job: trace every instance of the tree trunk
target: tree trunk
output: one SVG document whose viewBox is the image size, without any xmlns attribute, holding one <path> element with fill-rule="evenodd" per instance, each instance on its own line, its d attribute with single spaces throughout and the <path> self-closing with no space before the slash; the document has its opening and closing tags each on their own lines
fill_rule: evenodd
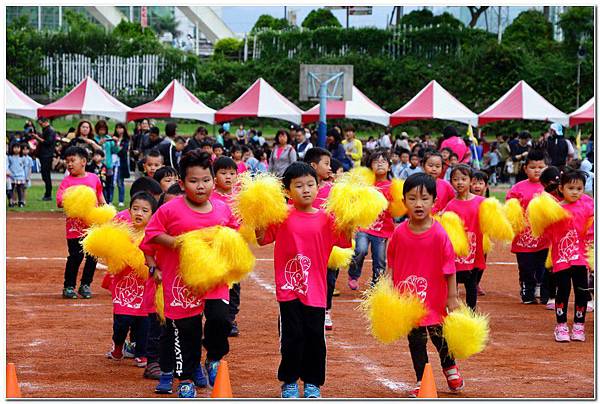
<svg viewBox="0 0 600 404">
<path fill-rule="evenodd" d="M 477 6 L 468 6 L 468 9 L 471 15 L 471 20 L 469 23 L 469 27 L 471 28 L 475 27 L 479 18 L 489 7 L 490 6 L 475 7 Z"/>
</svg>

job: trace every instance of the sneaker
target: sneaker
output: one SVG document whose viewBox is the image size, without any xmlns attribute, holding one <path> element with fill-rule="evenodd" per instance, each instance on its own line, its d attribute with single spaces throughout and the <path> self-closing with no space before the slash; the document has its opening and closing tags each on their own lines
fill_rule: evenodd
<svg viewBox="0 0 600 404">
<path fill-rule="evenodd" d="M 333 296 L 338 297 L 336 296 L 340 296 L 341 293 L 340 292 L 338 289 L 334 289 L 333 294 Z"/>
<path fill-rule="evenodd" d="M 138 357 L 134 358 L 134 365 L 137 367 L 144 368 L 147 366 L 148 362 L 146 357 Z"/>
<path fill-rule="evenodd" d="M 540 287 L 539 285 L 535 287 L 534 296 L 535 298 L 539 299 L 541 296 L 541 285 Z"/>
<path fill-rule="evenodd" d="M 233 321 L 231 331 L 230 329 L 229 337 L 238 337 L 239 335 L 239 329 L 236 321 Z"/>
<path fill-rule="evenodd" d="M 44 197 L 40 200 L 45 201 L 52 201 L 52 197 Z"/>
<path fill-rule="evenodd" d="M 152 363 L 148 363 L 144 371 L 143 376 L 144 378 L 156 380 L 160 380 L 161 373 L 159 363 L 155 362 L 150 362 Z"/>
<path fill-rule="evenodd" d="M 560 323 L 555 326 L 554 334 L 555 338 L 556 342 L 569 342 L 570 340 L 568 327 L 566 323 Z"/>
<path fill-rule="evenodd" d="M 421 382 L 420 381 L 416 383 L 415 387 L 411 390 L 409 392 L 409 398 L 417 398 L 419 393 L 420 389 Z"/>
<path fill-rule="evenodd" d="M 205 373 L 201 364 L 196 368 L 196 369 L 193 375 L 193 380 L 196 387 L 202 388 L 206 388 L 208 385 L 208 381 Z"/>
<path fill-rule="evenodd" d="M 325 322 L 324 322 L 326 331 L 327 330 L 332 330 L 333 328 L 333 324 L 330 310 L 326 310 L 325 313 Z"/>
<path fill-rule="evenodd" d="M 524 299 L 522 300 L 522 304 L 529 305 L 533 304 L 537 304 L 537 300 L 534 298 L 530 299 Z"/>
<path fill-rule="evenodd" d="M 25 207 L 25 203 L 23 202 L 19 202 L 18 205 L 19 208 Z"/>
<path fill-rule="evenodd" d="M 9 208 L 12 208 L 16 206 L 16 204 L 12 202 L 9 202 L 8 205 Z"/>
<path fill-rule="evenodd" d="M 124 203 L 123 202 L 119 202 L 118 205 L 118 207 L 124 207 Z"/>
<path fill-rule="evenodd" d="M 75 291 L 74 287 L 66 287 L 68 288 L 64 288 L 62 294 L 63 298 L 70 299 L 77 299 L 78 297 Z"/>
<path fill-rule="evenodd" d="M 455 365 L 450 367 L 443 369 L 443 372 L 446 378 L 447 383 L 449 388 L 452 392 L 456 392 L 462 390 L 464 387 L 464 381 L 459 372 L 458 367 Z"/>
<path fill-rule="evenodd" d="M 135 348 L 136 344 L 137 343 L 133 342 L 126 341 L 123 348 L 123 353 L 125 358 L 135 358 Z"/>
<path fill-rule="evenodd" d="M 105 356 L 109 359 L 115 360 L 119 360 L 123 359 L 122 346 L 115 346 L 113 343 L 113 347 L 111 351 L 107 352 Z"/>
<path fill-rule="evenodd" d="M 86 299 L 90 299 L 92 296 L 91 289 L 89 285 L 82 284 L 79 288 L 78 290 L 78 294 L 83 298 Z"/>
<path fill-rule="evenodd" d="M 155 389 L 155 393 L 160 394 L 172 394 L 172 390 L 174 377 L 173 376 L 173 372 L 160 372 L 159 381 Z"/>
<path fill-rule="evenodd" d="M 217 376 L 218 367 L 220 362 L 218 361 L 209 361 L 208 358 L 205 362 L 205 366 L 207 373 L 210 386 L 213 387 Z"/>
<path fill-rule="evenodd" d="M 358 281 L 357 279 L 349 278 L 348 281 L 348 287 L 352 290 L 358 290 L 359 286 Z"/>
<path fill-rule="evenodd" d="M 584 324 L 582 323 L 574 323 L 572 328 L 572 332 L 570 338 L 571 341 L 577 341 L 584 342 L 585 340 L 585 333 Z"/>
<path fill-rule="evenodd" d="M 320 388 L 317 386 L 313 384 L 305 383 L 304 386 L 304 398 L 321 398 Z"/>
<path fill-rule="evenodd" d="M 555 299 L 548 299 L 548 300 L 545 307 L 548 310 L 555 310 Z"/>
<path fill-rule="evenodd" d="M 485 296 L 486 294 L 486 293 L 478 284 L 477 289 L 477 295 L 480 296 Z"/>
<path fill-rule="evenodd" d="M 594 300 L 591 300 L 587 302 L 587 312 L 593 312 L 595 308 Z"/>
<path fill-rule="evenodd" d="M 299 388 L 297 383 L 284 383 L 281 387 L 281 398 L 300 398 L 299 392 Z"/>
<path fill-rule="evenodd" d="M 178 396 L 180 398 L 196 398 L 196 392 L 194 384 L 192 382 L 186 381 L 188 382 L 180 382 L 180 383 L 177 390 Z"/>
</svg>

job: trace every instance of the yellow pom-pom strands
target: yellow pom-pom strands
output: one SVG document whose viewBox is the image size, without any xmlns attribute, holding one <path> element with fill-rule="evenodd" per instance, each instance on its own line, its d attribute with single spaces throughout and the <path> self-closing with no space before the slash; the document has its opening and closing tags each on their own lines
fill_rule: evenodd
<svg viewBox="0 0 600 404">
<path fill-rule="evenodd" d="M 376 181 L 376 177 L 374 173 L 370 168 L 362 166 L 353 168 L 343 176 L 346 178 L 344 179 L 350 182 L 357 184 L 368 185 L 374 185 Z"/>
<path fill-rule="evenodd" d="M 390 214 L 394 217 L 400 217 L 404 216 L 408 212 L 404 203 L 403 191 L 404 181 L 396 178 L 391 181 L 390 191 L 392 198 L 389 208 Z"/>
<path fill-rule="evenodd" d="M 505 202 L 504 207 L 504 212 L 512 227 L 514 234 L 517 235 L 521 233 L 525 229 L 527 225 L 525 216 L 524 211 L 518 199 L 512 198 Z"/>
<path fill-rule="evenodd" d="M 258 174 L 252 177 L 248 174 L 244 174 L 240 176 L 240 191 L 235 195 L 233 207 L 234 212 L 241 220 L 247 228 L 256 229 L 266 229 L 269 225 L 283 222 L 287 217 L 288 213 L 288 209 L 282 184 L 278 178 L 270 174 Z"/>
<path fill-rule="evenodd" d="M 97 207 L 97 200 L 95 192 L 91 188 L 84 185 L 80 185 L 67 188 L 63 196 L 63 208 L 67 217 L 80 219 L 89 226 L 97 224 L 103 224 L 109 222 L 116 214 L 116 209 L 111 205 L 105 205 Z"/>
<path fill-rule="evenodd" d="M 514 233 L 510 222 L 505 215 L 505 213 L 501 203 L 494 197 L 488 198 L 481 202 L 479 213 L 479 221 L 481 232 L 488 235 L 492 239 L 510 242 L 514 237 Z"/>
<path fill-rule="evenodd" d="M 531 227 L 532 235 L 535 237 L 540 237 L 544 232 L 546 228 L 567 218 L 570 216 L 569 212 L 562 207 L 550 194 L 544 192 L 532 199 L 527 208 L 527 216 Z"/>
<path fill-rule="evenodd" d="M 434 219 L 438 220 L 448 235 L 449 237 L 456 255 L 460 257 L 464 257 L 468 256 L 470 247 L 465 229 L 464 224 L 457 214 L 449 211 L 439 215 L 434 216 Z"/>
<path fill-rule="evenodd" d="M 164 299 L 163 288 L 162 284 L 158 284 L 156 288 L 155 297 L 155 308 L 161 324 L 165 324 L 166 321 L 164 313 Z"/>
<path fill-rule="evenodd" d="M 545 268 L 550 269 L 552 269 L 553 265 L 552 258 L 552 250 L 550 246 L 545 262 Z"/>
<path fill-rule="evenodd" d="M 401 294 L 394 286 L 390 277 L 381 277 L 376 284 L 364 293 L 364 299 L 359 307 L 369 322 L 369 328 L 372 335 L 380 342 L 384 344 L 389 344 L 407 336 L 411 330 L 418 326 L 427 313 L 425 306 L 415 294 Z"/>
<path fill-rule="evenodd" d="M 334 246 L 331 252 L 328 262 L 328 268 L 334 268 L 338 269 L 343 268 L 348 268 L 351 262 L 352 258 L 354 254 L 354 248 L 342 248 Z"/>
<path fill-rule="evenodd" d="M 486 345 L 489 337 L 489 322 L 487 316 L 474 312 L 466 306 L 462 306 L 448 315 L 445 319 L 443 325 L 443 335 L 448 345 L 448 349 L 451 356 L 456 359 L 466 359 L 478 353 L 482 352 Z"/>
<path fill-rule="evenodd" d="M 493 242 L 492 242 L 487 234 L 483 234 L 483 240 L 482 244 L 484 254 L 489 254 L 493 248 L 494 246 Z"/>
</svg>

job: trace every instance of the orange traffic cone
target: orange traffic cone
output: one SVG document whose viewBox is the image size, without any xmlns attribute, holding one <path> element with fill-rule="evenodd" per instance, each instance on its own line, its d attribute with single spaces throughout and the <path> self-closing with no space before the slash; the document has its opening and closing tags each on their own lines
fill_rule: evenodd
<svg viewBox="0 0 600 404">
<path fill-rule="evenodd" d="M 221 360 L 219 365 L 218 370 L 213 389 L 211 394 L 211 398 L 233 398 L 229 375 L 228 364 L 226 360 Z"/>
<path fill-rule="evenodd" d="M 417 396 L 419 398 L 438 398 L 436 386 L 431 366 L 428 362 L 425 367 L 421 383 L 419 392 Z"/>
<path fill-rule="evenodd" d="M 15 364 L 13 363 L 7 363 L 6 372 L 6 398 L 22 398 L 21 393 L 19 385 L 17 379 Z"/>
</svg>

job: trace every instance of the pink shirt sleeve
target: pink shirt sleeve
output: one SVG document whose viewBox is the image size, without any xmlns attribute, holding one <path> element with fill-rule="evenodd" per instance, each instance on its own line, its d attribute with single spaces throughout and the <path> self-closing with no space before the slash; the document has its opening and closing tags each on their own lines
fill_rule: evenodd
<svg viewBox="0 0 600 404">
<path fill-rule="evenodd" d="M 100 201 L 103 197 L 103 188 L 100 179 L 95 175 L 94 174 L 96 184 L 95 187 L 97 200 Z"/>
<path fill-rule="evenodd" d="M 167 222 L 167 215 L 165 214 L 165 210 L 160 207 L 152 217 L 149 222 L 145 229 L 145 235 L 143 240 L 141 244 L 140 243 L 140 248 L 145 254 L 152 255 L 155 253 L 155 247 L 152 242 L 153 239 L 159 235 L 164 234 L 168 234 L 165 225 Z"/>
<path fill-rule="evenodd" d="M 67 189 L 69 185 L 68 176 L 61 181 L 61 182 L 57 191 L 56 195 L 56 199 L 57 207 L 61 207 L 63 202 L 63 195 L 66 189 Z"/>
<path fill-rule="evenodd" d="M 443 256 L 443 260 L 444 264 L 442 270 L 445 275 L 451 275 L 456 273 L 455 258 L 456 258 L 454 250 L 449 237 L 445 235 L 442 252 Z"/>
</svg>

